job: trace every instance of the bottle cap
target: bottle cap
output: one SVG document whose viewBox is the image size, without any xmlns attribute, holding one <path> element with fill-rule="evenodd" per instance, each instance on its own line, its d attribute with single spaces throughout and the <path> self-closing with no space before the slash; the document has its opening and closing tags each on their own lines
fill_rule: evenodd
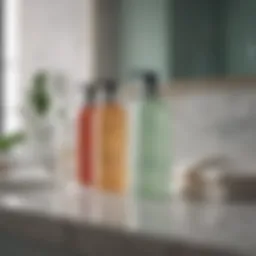
<svg viewBox="0 0 256 256">
<path fill-rule="evenodd" d="M 113 100 L 115 98 L 117 91 L 118 87 L 117 82 L 111 79 L 106 79 L 103 84 L 105 91 L 106 95 L 106 99 L 109 100 Z"/>
<path fill-rule="evenodd" d="M 145 87 L 145 91 L 147 96 L 156 96 L 158 93 L 158 79 L 157 74 L 153 71 L 146 71 L 148 72 L 144 72 L 144 74 L 142 76 Z"/>
</svg>

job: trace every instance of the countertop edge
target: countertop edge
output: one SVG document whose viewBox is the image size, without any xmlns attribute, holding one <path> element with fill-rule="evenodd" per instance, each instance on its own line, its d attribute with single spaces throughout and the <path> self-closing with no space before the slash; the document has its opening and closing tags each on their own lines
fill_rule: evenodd
<svg viewBox="0 0 256 256">
<path fill-rule="evenodd" d="M 195 256 L 199 255 L 212 256 L 251 256 L 231 251 L 231 249 L 214 248 L 210 246 L 190 242 L 173 238 L 168 239 L 159 237 L 157 238 L 146 234 L 109 227 L 83 221 L 77 221 L 64 217 L 60 218 L 60 216 L 52 214 L 52 215 L 42 212 L 31 211 L 12 209 L 0 206 L 0 232 L 6 232 L 25 239 L 43 242 L 47 245 L 52 245 L 62 247 L 79 253 L 91 255 L 92 254 L 99 255 L 104 253 L 104 255 L 119 256 L 121 252 L 124 255 L 160 255 L 167 256 L 174 255 Z"/>
</svg>

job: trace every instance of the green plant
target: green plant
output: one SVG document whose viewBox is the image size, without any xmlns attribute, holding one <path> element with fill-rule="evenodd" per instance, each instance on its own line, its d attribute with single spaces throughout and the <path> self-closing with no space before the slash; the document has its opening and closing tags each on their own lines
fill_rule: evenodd
<svg viewBox="0 0 256 256">
<path fill-rule="evenodd" d="M 2 135 L 0 135 L 0 152 L 5 152 L 5 153 L 10 151 L 16 146 L 21 143 L 25 140 L 26 136 L 24 132 L 17 132 L 15 133 L 8 134 Z"/>
<path fill-rule="evenodd" d="M 50 96 L 47 87 L 49 81 L 49 77 L 47 72 L 45 71 L 38 71 L 34 76 L 32 80 L 32 87 L 30 95 L 30 101 L 32 109 L 40 116 L 44 116 L 49 113 L 51 103 Z"/>
</svg>

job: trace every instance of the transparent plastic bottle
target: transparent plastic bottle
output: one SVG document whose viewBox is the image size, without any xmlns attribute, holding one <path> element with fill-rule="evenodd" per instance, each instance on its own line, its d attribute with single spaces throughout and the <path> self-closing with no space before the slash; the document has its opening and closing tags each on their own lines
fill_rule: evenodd
<svg viewBox="0 0 256 256">
<path fill-rule="evenodd" d="M 86 86 L 86 95 L 85 99 L 86 103 L 82 108 L 79 115 L 77 127 L 77 158 L 78 176 L 78 180 L 81 185 L 86 185 L 88 186 L 93 185 L 96 170 L 95 169 L 95 130 L 96 132 L 95 121 L 96 107 L 95 102 L 96 92 L 96 88 L 94 85 Z"/>
<path fill-rule="evenodd" d="M 117 84 L 113 81 L 110 80 L 105 82 L 104 86 L 105 94 L 106 99 L 100 110 L 99 117 L 99 169 L 98 184 L 101 190 L 114 193 L 121 194 L 125 193 L 127 189 L 127 119 L 127 115 L 125 108 L 118 102 L 117 97 Z"/>
<path fill-rule="evenodd" d="M 144 74 L 145 97 L 142 102 L 138 115 L 139 132 L 137 140 L 138 140 L 137 176 L 136 185 L 138 194 L 147 197 L 159 198 L 168 197 L 170 193 L 170 155 L 170 126 L 169 117 L 170 113 L 167 105 L 161 97 L 160 99 L 158 88 L 158 83 L 156 75 L 152 72 L 148 72 Z"/>
</svg>

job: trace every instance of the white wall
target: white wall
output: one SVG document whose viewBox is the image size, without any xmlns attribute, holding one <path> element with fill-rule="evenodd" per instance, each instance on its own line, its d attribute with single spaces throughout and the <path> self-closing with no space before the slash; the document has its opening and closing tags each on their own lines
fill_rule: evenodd
<svg viewBox="0 0 256 256">
<path fill-rule="evenodd" d="M 26 85 L 30 77 L 33 72 L 40 68 L 65 71 L 71 80 L 72 87 L 82 80 L 87 80 L 92 78 L 94 70 L 93 59 L 94 50 L 93 31 L 93 8 L 94 0 L 22 0 L 22 12 L 21 25 L 22 29 L 21 33 L 22 37 L 22 62 L 23 80 Z"/>
</svg>

